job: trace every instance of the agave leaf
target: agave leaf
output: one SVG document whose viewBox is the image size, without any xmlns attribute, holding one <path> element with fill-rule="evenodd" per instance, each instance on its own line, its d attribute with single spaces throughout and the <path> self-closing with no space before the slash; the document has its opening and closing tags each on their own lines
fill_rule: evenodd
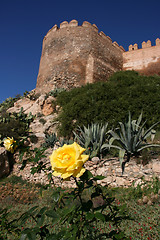
<svg viewBox="0 0 160 240">
<path fill-rule="evenodd" d="M 144 139 L 145 139 L 149 136 L 151 131 L 154 127 L 160 123 L 160 121 L 159 121 L 154 124 L 144 133 L 143 138 Z M 148 136 L 148 134 L 149 134 L 149 135 Z"/>
<path fill-rule="evenodd" d="M 146 148 L 155 147 L 160 147 L 160 145 L 158 144 L 144 144 L 142 147 L 137 150 L 137 152 L 139 152 L 144 149 Z"/>
<path fill-rule="evenodd" d="M 121 137 L 125 142 L 127 140 L 126 135 L 126 133 L 124 125 L 122 122 L 119 122 L 119 124 L 121 128 L 121 134 L 122 132 Z"/>
<path fill-rule="evenodd" d="M 151 139 L 152 143 L 155 137 L 156 132 L 153 128 L 151 131 Z"/>
<path fill-rule="evenodd" d="M 112 130 L 108 131 L 108 133 L 112 135 L 112 138 L 113 136 L 115 140 L 120 140 L 120 138 L 118 134 Z"/>
<path fill-rule="evenodd" d="M 119 152 L 119 159 L 121 167 L 122 167 L 122 163 L 124 162 L 125 151 L 126 152 L 124 149 L 120 149 Z"/>
<path fill-rule="evenodd" d="M 109 145 L 113 145 L 112 144 L 115 139 L 114 137 L 113 137 L 109 139 Z"/>
<path fill-rule="evenodd" d="M 102 149 L 107 149 L 112 147 L 113 148 L 117 148 L 115 149 L 121 150 L 122 148 L 116 145 L 111 145 L 106 143 L 102 145 Z"/>
<path fill-rule="evenodd" d="M 129 111 L 129 114 L 127 126 L 127 133 L 126 131 L 127 135 L 127 141 L 128 139 L 127 144 L 128 148 L 130 148 L 131 134 L 131 126 L 132 128 L 131 119 L 131 114 Z"/>
<path fill-rule="evenodd" d="M 144 126 L 146 122 L 146 120 L 139 129 L 137 133 L 135 133 L 133 144 L 133 149 L 135 152 L 136 147 L 140 144 L 143 139 L 143 132 Z"/>
<path fill-rule="evenodd" d="M 137 121 L 136 127 L 136 131 L 138 131 L 140 124 L 142 120 L 142 117 L 143 113 L 142 111 Z"/>
<path fill-rule="evenodd" d="M 135 133 L 136 129 L 136 125 L 137 126 L 136 122 L 138 122 L 136 120 L 132 120 L 132 129 Z"/>
<path fill-rule="evenodd" d="M 107 123 L 104 125 L 97 123 L 91 123 L 93 124 L 86 126 L 88 127 L 83 126 L 83 129 L 79 127 L 77 130 L 79 131 L 77 133 L 73 131 L 73 133 L 74 133 L 76 140 L 77 138 L 82 147 L 86 147 L 84 148 L 90 147 L 91 149 L 91 155 L 93 150 L 95 155 L 97 153 L 99 156 L 100 154 L 103 150 L 101 147 L 105 142 L 106 138 L 106 130 L 108 125 Z"/>
</svg>

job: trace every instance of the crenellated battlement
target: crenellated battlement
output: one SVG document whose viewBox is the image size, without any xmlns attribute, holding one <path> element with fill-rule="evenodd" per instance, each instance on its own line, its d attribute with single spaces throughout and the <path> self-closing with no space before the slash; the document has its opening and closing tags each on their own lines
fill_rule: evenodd
<svg viewBox="0 0 160 240">
<path fill-rule="evenodd" d="M 113 42 L 112 39 L 103 32 L 99 30 L 97 26 L 86 21 L 79 25 L 77 20 L 73 20 L 69 22 L 64 21 L 58 26 L 54 25 L 48 32 L 44 38 L 42 50 L 42 53 L 37 81 L 37 89 L 42 92 L 50 90 L 56 87 L 64 87 L 68 89 L 74 87 L 83 85 L 87 83 L 92 83 L 98 81 L 106 81 L 111 74 L 122 69 L 123 60 L 122 53 L 125 51 L 122 46 L 119 46 L 117 42 Z"/>
<path fill-rule="evenodd" d="M 153 47 L 150 40 L 142 42 L 142 48 L 138 48 L 138 44 L 135 43 L 134 45 L 129 45 L 129 51 L 124 52 L 123 55 L 123 69 L 126 70 L 135 70 L 141 73 L 148 75 L 156 74 L 160 75 L 160 40 L 158 37 L 155 41 L 155 45 Z"/>
<path fill-rule="evenodd" d="M 63 21 L 58 27 L 56 23 L 48 32 L 44 38 L 43 43 L 38 77 L 37 82 L 36 90 L 40 92 L 46 92 L 52 89 L 61 87 L 68 89 L 86 84 L 87 83 L 91 83 L 99 81 L 106 81 L 114 72 L 122 70 L 134 70 L 148 74 L 148 73 L 155 74 L 155 73 L 160 74 L 160 39 L 156 38 L 156 45 L 152 46 L 150 39 L 147 42 L 143 41 L 141 50 L 139 49 L 137 43 L 129 45 L 129 51 L 125 51 L 124 48 L 114 41 L 102 31 L 99 31 L 97 26 L 86 21 L 79 25 L 77 20 L 73 20 L 69 22 Z"/>
<path fill-rule="evenodd" d="M 59 28 L 56 23 L 48 32 L 44 38 L 44 40 L 48 40 L 47 39 L 51 33 L 53 34 L 54 32 L 68 29 L 68 32 L 70 28 L 76 28 L 74 27 L 81 28 L 86 28 L 84 29 L 88 28 L 88 30 L 92 31 L 92 30 L 97 33 L 97 36 L 99 36 L 108 41 L 109 40 L 113 45 L 113 46 L 117 47 L 122 51 L 124 52 L 125 51 L 123 47 L 118 45 L 118 43 L 114 41 L 113 43 L 112 40 L 112 39 L 103 32 L 101 31 L 100 33 L 98 27 L 94 24 L 89 23 L 88 21 L 85 21 L 81 24 L 83 25 L 78 25 L 78 21 L 76 20 L 71 20 L 70 22 L 64 21 L 61 23 L 60 24 Z"/>
<path fill-rule="evenodd" d="M 152 46 L 151 42 L 149 39 L 147 42 L 143 41 L 142 44 L 142 49 L 148 48 L 156 46 L 160 46 L 160 40 L 158 37 L 155 41 L 155 45 Z M 131 51 L 138 50 L 141 48 L 138 48 L 138 44 L 136 42 L 133 46 L 132 44 L 130 45 L 129 46 L 128 51 Z"/>
</svg>

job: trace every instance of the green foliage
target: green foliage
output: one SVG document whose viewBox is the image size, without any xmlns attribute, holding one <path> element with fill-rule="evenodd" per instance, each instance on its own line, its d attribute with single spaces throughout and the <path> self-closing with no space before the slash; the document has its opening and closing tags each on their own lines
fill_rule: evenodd
<svg viewBox="0 0 160 240">
<path fill-rule="evenodd" d="M 88 125 L 88 127 L 83 126 L 83 129 L 80 127 L 77 128 L 75 133 L 73 130 L 73 132 L 75 136 L 75 141 L 78 141 L 79 144 L 86 149 L 86 154 L 89 154 L 91 158 L 95 156 L 101 157 L 99 156 L 102 155 L 104 151 L 104 149 L 102 149 L 102 145 L 106 142 L 106 138 L 107 130 L 108 123 L 104 124 L 93 123 L 90 125 Z"/>
<path fill-rule="evenodd" d="M 53 148 L 58 141 L 58 139 L 55 133 L 54 134 L 52 133 L 53 134 L 48 135 L 50 134 L 46 134 L 45 137 L 45 141 L 44 145 L 45 147 L 49 147 Z"/>
<path fill-rule="evenodd" d="M 44 187 L 40 189 L 35 185 L 30 183 L 29 185 L 20 179 L 18 183 L 18 178 L 14 179 L 10 178 L 0 180 L 0 190 L 2 194 L 0 196 L 0 240 L 2 237 L 6 240 L 10 239 L 15 240 L 20 239 L 31 239 L 31 235 L 36 233 L 36 238 L 34 234 L 34 240 L 39 239 L 62 239 L 69 230 L 71 235 L 73 227 L 75 229 L 74 223 L 69 225 L 69 219 L 63 224 L 61 224 L 59 213 L 67 214 L 67 205 L 70 209 L 74 203 L 76 207 L 80 206 L 79 196 L 75 201 L 70 197 L 74 192 L 78 193 L 78 186 L 75 190 L 69 189 L 54 188 L 53 185 L 49 188 Z M 94 209 L 102 206 L 101 191 L 102 189 L 103 195 L 111 201 L 111 208 L 110 210 L 109 204 L 100 215 L 101 210 L 95 210 L 96 219 L 93 218 L 92 206 L 91 210 L 85 214 L 87 221 L 93 219 L 93 228 L 87 225 L 84 230 L 84 232 L 89 229 L 93 237 L 101 233 L 101 239 L 106 239 L 105 234 L 116 234 L 116 231 L 121 229 L 128 237 L 128 239 L 159 239 L 160 230 L 159 225 L 159 207 L 160 201 L 159 197 L 152 205 L 139 204 L 139 197 L 140 199 L 147 195 L 148 199 L 152 198 L 152 193 L 156 194 L 159 192 L 158 196 L 160 196 L 160 182 L 157 177 L 149 182 L 143 181 L 136 187 L 134 186 L 126 188 L 112 188 L 100 187 L 101 190 L 91 187 L 87 188 L 82 191 L 82 202 L 87 203 L 90 199 L 93 203 Z M 11 203 L 6 200 L 13 195 L 18 197 L 18 194 L 22 195 L 22 190 L 31 199 L 36 191 L 37 193 L 33 203 L 24 200 L 20 203 L 19 201 L 15 201 L 12 206 L 8 208 Z M 103 214 L 110 215 L 115 213 L 116 217 L 121 216 L 117 229 L 113 221 L 104 221 Z M 127 211 L 131 219 L 125 219 L 124 214 L 126 216 L 124 204 L 127 204 Z M 6 198 L 1 203 L 2 195 L 6 195 Z M 103 177 L 95 177 L 95 181 Z M 90 175 L 90 181 L 94 178 Z M 119 232 L 119 239 L 122 239 Z M 85 240 L 85 235 L 81 237 Z M 90 235 L 87 239 L 92 239 Z M 90 185 L 86 184 L 84 185 L 87 187 Z M 114 210 L 111 214 L 111 210 L 112 208 Z M 116 212 L 116 208 L 118 208 L 118 212 Z M 67 215 L 71 215 L 70 211 Z M 37 225 L 41 222 L 41 226 Z M 117 239 L 112 236 L 112 239 Z M 99 194 L 101 196 L 95 196 Z M 39 234 L 45 234 L 42 236 Z"/>
<path fill-rule="evenodd" d="M 62 92 L 66 90 L 62 88 L 55 88 L 55 89 L 50 91 L 46 96 L 46 97 L 51 96 L 56 97 Z"/>
<path fill-rule="evenodd" d="M 40 97 L 40 93 L 35 93 L 35 91 L 29 91 L 31 92 L 26 91 L 23 93 L 23 97 L 29 98 L 31 100 L 35 101 Z"/>
<path fill-rule="evenodd" d="M 93 122 L 102 123 L 108 122 L 109 128 L 116 127 L 118 121 L 125 121 L 125 117 L 128 113 L 128 111 L 132 112 L 133 116 L 137 119 L 139 112 L 143 110 L 143 117 L 148 120 L 146 124 L 147 127 L 153 124 L 159 120 L 160 112 L 160 77 L 156 76 L 140 76 L 137 72 L 131 71 L 124 71 L 116 73 L 110 78 L 108 82 L 99 82 L 92 84 L 88 84 L 79 88 L 73 89 L 69 91 L 65 91 L 61 93 L 57 96 L 57 104 L 63 107 L 59 117 L 60 125 L 59 129 L 62 136 L 70 136 L 73 130 L 78 126 L 82 127 L 83 125 L 87 126 Z"/>
<path fill-rule="evenodd" d="M 9 108 L 13 107 L 15 102 L 21 98 L 21 95 L 19 94 L 17 95 L 15 95 L 17 96 L 13 98 L 11 97 L 8 98 L 0 104 L 0 112 L 1 114 L 8 110 Z"/>
<path fill-rule="evenodd" d="M 129 112 L 128 121 L 125 123 L 119 122 L 120 128 L 116 128 L 114 132 L 113 130 L 108 131 L 112 137 L 110 138 L 109 143 L 110 144 L 104 144 L 102 147 L 106 148 L 111 147 L 119 149 L 119 158 L 122 169 L 122 173 L 123 173 L 126 161 L 128 163 L 132 155 L 133 156 L 137 156 L 143 149 L 153 147 L 160 147 L 160 145 L 147 143 L 147 139 L 150 135 L 152 140 L 153 140 L 155 134 L 155 130 L 152 129 L 160 122 L 153 124 L 150 128 L 145 131 L 144 128 L 146 121 L 144 123 L 140 123 L 142 122 L 142 112 L 140 115 L 138 119 L 139 120 L 133 120 L 131 119 L 131 115 Z M 125 154 L 127 155 L 127 159 L 125 161 L 124 158 Z M 117 145 L 112 145 L 112 144 L 115 140 Z"/>
<path fill-rule="evenodd" d="M 158 178 L 159 177 L 154 177 L 149 181 L 145 181 L 142 177 L 142 181 L 135 187 L 135 183 L 134 182 L 131 188 L 132 193 L 132 197 L 137 200 L 138 198 L 142 198 L 143 195 L 148 195 L 148 196 L 153 193 L 157 195 L 160 188 L 160 182 Z"/>
<path fill-rule="evenodd" d="M 126 212 L 123 206 L 118 207 L 114 205 L 114 198 L 109 196 L 109 191 L 107 191 L 107 194 L 104 194 L 103 189 L 100 185 L 96 184 L 96 181 L 101 179 L 104 177 L 100 176 L 93 177 L 90 172 L 86 171 L 79 181 L 75 180 L 77 186 L 74 190 L 65 191 L 60 188 L 58 188 L 53 191 L 52 198 L 53 200 L 51 208 L 43 207 L 40 210 L 37 205 L 30 209 L 23 214 L 21 216 L 18 220 L 20 226 L 24 226 L 24 225 L 28 220 L 33 222 L 32 228 L 24 227 L 21 233 L 20 239 L 38 239 L 39 236 L 41 240 L 42 239 L 51 239 L 62 240 L 60 239 L 68 240 L 72 239 L 76 240 L 81 239 L 92 239 L 90 240 L 99 239 L 127 239 L 124 234 L 120 229 L 119 225 L 122 219 L 127 219 Z M 102 223 L 106 224 L 108 222 L 114 225 L 113 229 L 106 232 L 100 230 L 95 228 L 98 223 Z M 56 225 L 56 231 L 50 231 L 49 224 L 46 224 L 46 218 L 49 218 L 52 225 Z M 88 199 L 84 200 L 82 198 L 84 190 L 89 189 L 90 195 Z M 97 197 L 101 199 L 102 204 L 95 206 L 94 202 Z"/>
<path fill-rule="evenodd" d="M 34 118 L 32 114 L 30 112 L 29 115 L 28 115 L 23 112 L 23 108 L 21 108 L 20 112 L 16 113 L 15 112 L 11 113 L 6 113 L 1 115 L 0 118 L 0 139 L 3 140 L 3 138 L 8 137 L 12 137 L 16 140 L 17 140 L 25 136 L 28 136 L 29 132 L 29 126 L 31 122 L 32 122 Z"/>
<path fill-rule="evenodd" d="M 17 219 L 11 220 L 7 220 L 14 214 L 12 213 L 7 209 L 5 207 L 4 209 L 0 208 L 0 239 L 7 240 L 9 236 L 14 236 L 16 240 L 20 234 L 20 230 L 16 223 L 17 223 Z"/>
</svg>

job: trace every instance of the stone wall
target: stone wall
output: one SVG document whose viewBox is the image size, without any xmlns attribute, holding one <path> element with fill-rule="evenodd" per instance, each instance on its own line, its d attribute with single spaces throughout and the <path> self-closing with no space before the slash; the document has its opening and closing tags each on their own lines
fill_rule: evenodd
<svg viewBox="0 0 160 240">
<path fill-rule="evenodd" d="M 102 180 L 98 182 L 104 185 L 108 185 L 112 187 L 128 187 L 135 183 L 135 185 L 142 183 L 142 176 L 146 182 L 152 180 L 152 177 L 160 177 L 160 163 L 159 159 L 152 159 L 149 163 L 144 166 L 141 164 L 137 164 L 133 158 L 129 163 L 126 164 L 125 171 L 123 177 L 118 158 L 112 158 L 104 159 L 100 160 L 99 158 L 95 157 L 90 161 L 85 162 L 85 168 L 91 171 L 93 175 L 101 175 L 106 177 Z M 21 165 L 17 162 L 14 166 L 13 173 L 15 175 L 20 176 L 24 179 L 31 182 L 44 184 L 48 184 L 48 178 L 45 172 L 41 171 L 41 173 L 37 173 L 33 175 L 30 173 L 30 169 L 35 165 L 29 163 L 24 170 L 20 170 Z M 60 177 L 54 177 L 55 186 L 68 187 L 74 187 L 74 180 L 68 181 L 62 181 Z M 49 156 L 52 152 L 52 149 L 48 149 L 46 153 L 47 157 L 41 160 L 47 164 L 46 166 L 49 167 L 50 165 Z"/>
<path fill-rule="evenodd" d="M 98 32 L 98 28 L 95 24 L 91 25 L 88 21 L 83 22 L 82 26 L 78 26 L 78 22 L 75 20 L 73 20 L 69 23 L 65 21 L 60 24 L 60 28 L 56 25 L 48 32 L 43 41 L 42 54 L 40 62 L 39 70 L 36 89 L 39 92 L 47 92 L 55 88 L 66 88 L 68 89 L 86 84 L 87 83 L 92 83 L 98 81 L 106 81 L 109 76 L 115 72 L 122 69 L 123 60 L 122 53 L 125 50 L 116 43 L 117 42 L 112 42 L 112 40 L 102 32 Z"/>
<path fill-rule="evenodd" d="M 138 45 L 137 44 L 131 45 L 129 47 L 129 51 L 125 52 L 123 52 L 123 70 L 135 70 L 146 75 L 160 74 L 160 40 L 158 37 L 156 40 L 156 44 L 155 46 L 151 46 L 151 41 L 149 40 L 146 42 L 142 42 L 142 48 L 140 49 L 138 49 Z"/>
</svg>

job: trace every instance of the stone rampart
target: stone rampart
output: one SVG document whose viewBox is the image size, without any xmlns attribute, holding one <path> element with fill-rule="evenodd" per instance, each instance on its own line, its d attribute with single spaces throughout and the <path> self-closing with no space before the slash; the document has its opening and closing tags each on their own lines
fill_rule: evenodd
<svg viewBox="0 0 160 240">
<path fill-rule="evenodd" d="M 57 25 L 56 25 L 48 32 L 43 41 L 42 54 L 40 62 L 39 71 L 37 82 L 36 90 L 40 92 L 47 92 L 55 88 L 66 88 L 68 89 L 86 84 L 87 83 L 92 83 L 98 81 L 106 81 L 109 76 L 118 70 L 122 70 L 123 60 L 122 52 L 124 51 L 123 47 L 120 47 L 116 42 L 112 42 L 112 40 L 102 32 L 98 32 L 98 27 L 94 24 L 93 25 L 86 21 L 83 22 L 82 26 L 78 26 L 78 22 L 76 20 L 72 20 L 69 24 L 67 21 L 61 22 L 59 29 Z"/>
<path fill-rule="evenodd" d="M 146 75 L 151 75 L 156 74 L 160 75 L 160 40 L 158 37 L 156 40 L 156 44 L 155 46 L 151 46 L 151 41 L 149 40 L 146 42 L 143 41 L 142 44 L 142 48 L 140 49 L 138 49 L 138 45 L 137 44 L 131 45 L 129 47 L 129 51 L 125 52 L 123 52 L 123 70 L 135 70 Z"/>
</svg>

